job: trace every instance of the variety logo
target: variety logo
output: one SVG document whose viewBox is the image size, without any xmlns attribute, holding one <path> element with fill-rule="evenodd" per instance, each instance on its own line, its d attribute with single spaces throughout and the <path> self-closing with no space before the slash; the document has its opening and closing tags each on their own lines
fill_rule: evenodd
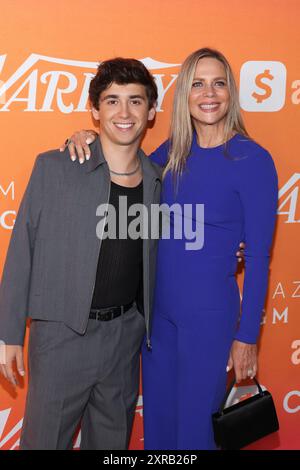
<svg viewBox="0 0 300 470">
<path fill-rule="evenodd" d="M 287 217 L 284 223 L 300 223 L 300 217 L 296 221 L 297 217 L 298 197 L 299 191 L 300 173 L 295 173 L 279 191 L 278 197 L 280 202 L 278 209 L 278 215 L 286 215 Z"/>
<path fill-rule="evenodd" d="M 6 81 L 0 80 L 0 111 L 7 112 L 13 109 L 20 109 L 27 112 L 51 112 L 57 110 L 65 114 L 87 111 L 88 93 L 89 84 L 98 66 L 98 62 L 84 61 L 51 57 L 32 53 Z M 243 64 L 240 73 L 240 99 L 242 108 L 247 111 L 258 111 L 265 112 L 278 111 L 284 106 L 286 93 L 286 78 L 287 72 L 284 64 L 277 61 L 249 61 Z M 162 112 L 163 101 L 167 93 L 175 83 L 178 73 L 166 73 L 166 70 L 179 68 L 180 64 L 161 62 L 146 56 L 146 58 L 140 59 L 153 74 L 157 83 L 159 96 L 157 111 Z M 293 92 L 291 98 L 292 104 L 300 104 L 300 80 L 294 80 L 291 85 Z M 7 54 L 0 55 L 0 74 L 4 68 Z"/>
<path fill-rule="evenodd" d="M 240 72 L 240 103 L 242 108 L 247 111 L 264 112 L 271 112 L 278 111 L 285 105 L 286 85 L 286 76 L 287 74 L 285 65 L 283 63 L 275 61 L 249 61 L 244 63 Z"/>
<path fill-rule="evenodd" d="M 0 104 L 4 103 L 0 111 L 5 112 L 11 111 L 13 105 L 21 105 L 21 109 L 28 112 L 53 112 L 55 108 L 64 114 L 87 111 L 89 85 L 98 66 L 98 62 L 93 62 L 63 59 L 36 54 L 31 54 L 17 70 L 4 82 L 0 82 Z M 161 113 L 164 98 L 169 89 L 175 82 L 178 75 L 173 73 L 168 74 L 160 72 L 173 68 L 177 68 L 180 64 L 163 63 L 148 57 L 141 60 L 148 69 L 152 71 L 156 81 L 159 95 L 157 111 Z M 0 58 L 0 73 L 4 66 L 7 57 L 3 54 Z"/>
</svg>

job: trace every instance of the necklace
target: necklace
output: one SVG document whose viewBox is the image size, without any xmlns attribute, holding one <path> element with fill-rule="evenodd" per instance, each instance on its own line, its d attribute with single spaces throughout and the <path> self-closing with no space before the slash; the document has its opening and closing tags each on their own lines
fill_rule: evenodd
<svg viewBox="0 0 300 470">
<path fill-rule="evenodd" d="M 140 166 L 140 161 L 139 160 L 136 168 L 134 168 L 136 169 L 130 172 L 126 172 L 122 173 L 114 171 L 110 169 L 109 168 L 110 173 L 118 176 L 130 176 L 134 174 L 139 170 Z"/>
</svg>

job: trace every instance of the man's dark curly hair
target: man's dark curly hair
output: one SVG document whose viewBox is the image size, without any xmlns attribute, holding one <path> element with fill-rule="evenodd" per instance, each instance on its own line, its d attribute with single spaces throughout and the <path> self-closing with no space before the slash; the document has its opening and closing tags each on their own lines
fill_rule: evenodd
<svg viewBox="0 0 300 470">
<path fill-rule="evenodd" d="M 149 109 L 153 107 L 158 97 L 157 87 L 153 76 L 141 62 L 135 59 L 129 58 L 114 58 L 100 63 L 96 74 L 90 83 L 89 92 L 89 98 L 92 105 L 95 109 L 99 110 L 99 100 L 101 93 L 109 87 L 113 82 L 119 85 L 124 85 L 134 83 L 142 85 L 145 87 L 146 93 L 148 100 Z"/>
</svg>

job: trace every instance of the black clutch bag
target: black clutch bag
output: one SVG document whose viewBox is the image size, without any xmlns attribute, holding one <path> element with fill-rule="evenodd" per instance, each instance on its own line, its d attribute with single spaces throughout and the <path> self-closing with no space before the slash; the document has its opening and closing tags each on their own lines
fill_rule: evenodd
<svg viewBox="0 0 300 470">
<path fill-rule="evenodd" d="M 275 407 L 271 394 L 267 391 L 263 391 L 258 381 L 254 378 L 259 393 L 232 406 L 224 408 L 229 395 L 236 382 L 235 378 L 227 391 L 223 401 L 218 412 L 214 413 L 212 417 L 215 441 L 218 447 L 224 450 L 237 450 L 261 438 L 278 430 L 279 425 Z"/>
</svg>

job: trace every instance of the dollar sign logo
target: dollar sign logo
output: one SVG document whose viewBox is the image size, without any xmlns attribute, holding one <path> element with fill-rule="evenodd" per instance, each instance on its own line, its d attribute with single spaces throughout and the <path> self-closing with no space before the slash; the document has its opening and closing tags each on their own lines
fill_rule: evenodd
<svg viewBox="0 0 300 470">
<path fill-rule="evenodd" d="M 264 94 L 259 94 L 255 92 L 252 93 L 253 98 L 256 99 L 257 104 L 258 103 L 262 103 L 262 102 L 270 97 L 272 93 L 272 90 L 270 86 L 262 81 L 262 79 L 274 80 L 273 79 L 275 78 L 271 75 L 270 70 L 265 70 L 264 72 L 256 76 L 255 83 L 260 89 L 261 87 L 264 91 Z"/>
</svg>

